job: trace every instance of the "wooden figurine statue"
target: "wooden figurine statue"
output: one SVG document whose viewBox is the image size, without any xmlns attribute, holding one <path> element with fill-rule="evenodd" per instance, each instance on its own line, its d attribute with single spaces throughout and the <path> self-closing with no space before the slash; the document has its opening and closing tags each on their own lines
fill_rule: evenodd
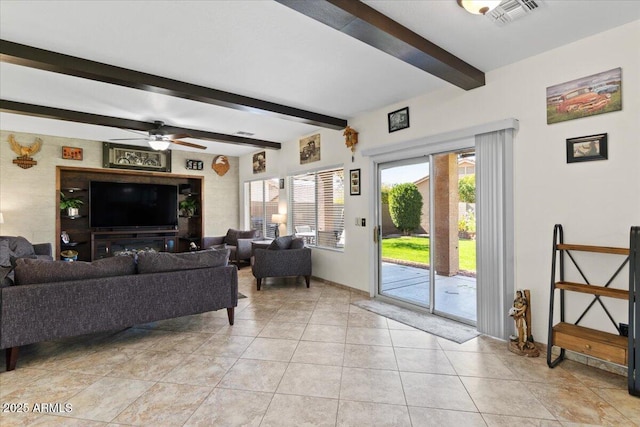
<svg viewBox="0 0 640 427">
<path fill-rule="evenodd" d="M 518 290 L 512 307 L 509 311 L 509 316 L 513 317 L 517 332 L 517 337 L 511 337 L 509 345 L 509 350 L 517 354 L 529 357 L 539 357 L 539 351 L 536 347 L 531 331 L 530 291 L 526 290 L 522 291 Z"/>
</svg>

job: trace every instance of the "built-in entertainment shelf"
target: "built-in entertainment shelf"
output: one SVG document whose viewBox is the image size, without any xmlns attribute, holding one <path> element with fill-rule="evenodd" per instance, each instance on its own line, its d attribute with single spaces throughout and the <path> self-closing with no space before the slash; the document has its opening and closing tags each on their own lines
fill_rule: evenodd
<svg viewBox="0 0 640 427">
<path fill-rule="evenodd" d="M 144 249 L 174 252 L 188 251 L 190 242 L 194 240 L 199 247 L 202 236 L 203 224 L 202 208 L 203 177 L 195 175 L 182 175 L 153 172 L 140 172 L 125 170 L 81 168 L 58 166 L 56 170 L 56 232 L 59 237 L 55 249 L 56 258 L 60 259 L 60 252 L 64 250 L 73 250 L 78 252 L 78 260 L 89 261 L 112 255 L 116 252 L 146 250 Z M 186 216 L 181 214 L 177 216 L 177 228 L 163 228 L 95 229 L 91 228 L 90 221 L 91 206 L 90 191 L 92 181 L 144 184 L 160 184 L 176 186 L 178 193 L 178 203 L 187 197 L 196 198 L 199 209 L 194 215 Z M 61 191 L 66 195 L 82 198 L 83 202 L 77 216 L 69 217 L 66 211 L 59 211 L 59 195 Z M 69 243 L 64 243 L 60 237 L 63 230 L 69 235 Z M 187 196 L 185 189 L 190 189 Z"/>
</svg>

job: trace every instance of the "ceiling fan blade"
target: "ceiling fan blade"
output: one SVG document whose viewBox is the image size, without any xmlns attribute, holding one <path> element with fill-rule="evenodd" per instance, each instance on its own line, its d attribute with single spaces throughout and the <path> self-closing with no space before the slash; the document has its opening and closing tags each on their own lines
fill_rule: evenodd
<svg viewBox="0 0 640 427">
<path fill-rule="evenodd" d="M 188 134 L 175 134 L 173 135 L 165 135 L 167 136 L 174 140 L 190 137 L 190 135 Z"/>
<path fill-rule="evenodd" d="M 171 141 L 173 144 L 185 146 L 193 148 L 202 149 L 206 149 L 207 147 L 205 146 L 189 142 L 177 140 L 171 140 Z"/>
<path fill-rule="evenodd" d="M 146 141 L 150 139 L 148 138 L 119 138 L 115 139 L 108 139 L 111 141 Z"/>
</svg>

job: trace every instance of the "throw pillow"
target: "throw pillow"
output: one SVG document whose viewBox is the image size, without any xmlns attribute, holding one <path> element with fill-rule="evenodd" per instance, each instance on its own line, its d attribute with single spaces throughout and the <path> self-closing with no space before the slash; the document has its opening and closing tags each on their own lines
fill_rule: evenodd
<svg viewBox="0 0 640 427">
<path fill-rule="evenodd" d="M 233 246 L 237 246 L 238 234 L 238 230 L 232 229 L 228 229 L 228 231 L 224 240 L 226 244 Z"/>
<path fill-rule="evenodd" d="M 180 253 L 170 253 L 166 252 L 150 253 L 138 253 L 138 274 L 145 274 L 162 272 L 194 269 L 212 267 L 227 266 L 230 250 L 226 249 L 222 250 L 209 249 L 203 251 Z"/>
<path fill-rule="evenodd" d="M 35 252 L 31 243 L 25 238 L 21 236 L 18 236 L 13 238 L 9 239 L 9 247 L 13 254 L 11 254 L 17 258 L 24 257 L 35 255 Z"/>
<path fill-rule="evenodd" d="M 9 286 L 13 285 L 12 275 L 9 273 L 12 273 L 13 268 L 11 267 L 6 267 L 0 266 L 0 288 Z"/>
<path fill-rule="evenodd" d="M 289 249 L 293 238 L 292 236 L 282 236 L 273 240 L 273 242 L 269 245 L 267 249 L 272 250 L 284 250 Z"/>
<path fill-rule="evenodd" d="M 289 249 L 301 249 L 305 247 L 305 243 L 303 239 L 301 238 L 293 238 L 289 247 Z"/>
<path fill-rule="evenodd" d="M 50 261 L 35 259 L 21 258 L 16 261 L 15 276 L 15 285 L 22 285 L 78 280 L 135 274 L 135 265 L 132 257 L 120 256 L 122 257 L 110 257 L 90 262 L 76 261 L 72 262 L 58 261 Z"/>
<path fill-rule="evenodd" d="M 11 257 L 11 252 L 9 248 L 9 243 L 8 239 L 0 239 L 0 267 L 7 267 L 11 266 L 10 255 Z"/>
</svg>

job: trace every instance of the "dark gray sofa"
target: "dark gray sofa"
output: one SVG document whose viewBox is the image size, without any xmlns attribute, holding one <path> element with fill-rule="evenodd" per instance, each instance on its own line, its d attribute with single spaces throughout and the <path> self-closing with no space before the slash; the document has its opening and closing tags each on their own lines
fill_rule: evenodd
<svg viewBox="0 0 640 427">
<path fill-rule="evenodd" d="M 228 264 L 228 251 L 209 251 L 180 254 L 158 253 L 150 254 L 138 254 L 137 267 L 132 257 L 125 256 L 108 258 L 90 263 L 21 259 L 16 264 L 15 285 L 2 287 L 0 291 L 0 349 L 7 349 L 7 371 L 15 369 L 19 346 L 44 341 L 96 332 L 119 329 L 150 322 L 226 308 L 230 325 L 234 324 L 234 309 L 237 305 L 238 291 L 237 268 Z"/>
</svg>

